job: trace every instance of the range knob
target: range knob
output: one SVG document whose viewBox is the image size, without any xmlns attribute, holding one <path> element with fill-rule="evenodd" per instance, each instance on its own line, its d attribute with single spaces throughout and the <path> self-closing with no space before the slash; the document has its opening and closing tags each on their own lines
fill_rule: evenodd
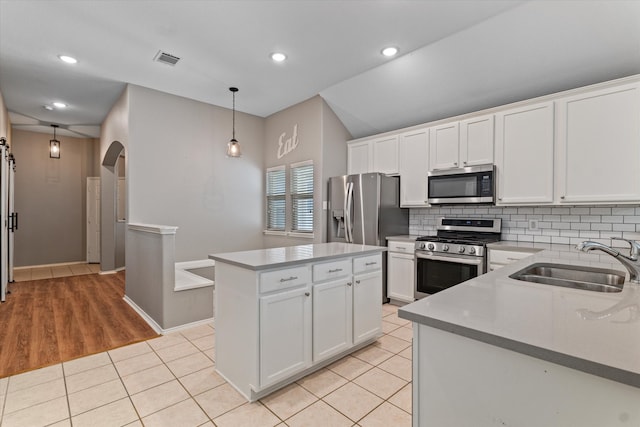
<svg viewBox="0 0 640 427">
<path fill-rule="evenodd" d="M 460 253 L 464 253 L 465 252 L 465 248 L 464 246 L 460 246 L 458 249 L 459 254 Z"/>
<path fill-rule="evenodd" d="M 449 246 L 446 244 L 444 244 L 442 248 L 444 252 L 447 252 L 449 250 Z"/>
<path fill-rule="evenodd" d="M 425 243 L 420 243 L 419 248 L 420 249 L 425 249 L 426 245 Z"/>
<path fill-rule="evenodd" d="M 435 245 L 433 243 L 429 243 L 427 247 L 428 249 L 432 251 L 433 249 L 434 251 Z"/>
<path fill-rule="evenodd" d="M 469 251 L 470 254 L 474 254 L 476 253 L 476 249 L 473 247 L 471 247 Z"/>
</svg>

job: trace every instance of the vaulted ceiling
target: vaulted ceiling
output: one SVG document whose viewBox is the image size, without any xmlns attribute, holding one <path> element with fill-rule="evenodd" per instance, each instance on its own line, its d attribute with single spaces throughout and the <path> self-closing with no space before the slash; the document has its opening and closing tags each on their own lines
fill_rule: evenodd
<svg viewBox="0 0 640 427">
<path fill-rule="evenodd" d="M 61 124 L 61 134 L 99 137 L 99 126 L 126 84 L 130 83 L 224 107 L 231 108 L 230 86 L 237 86 L 236 107 L 239 111 L 265 117 L 320 93 L 355 137 L 360 137 L 620 77 L 640 73 L 640 0 L 536 0 L 532 1 L 488 0 L 73 0 L 0 0 L 0 88 L 15 128 L 49 133 L 51 123 Z M 174 67 L 153 60 L 160 50 L 181 58 Z M 391 60 L 380 55 L 381 48 L 391 45 L 399 47 L 400 53 Z M 268 55 L 279 50 L 289 57 L 282 63 L 273 63 Z M 49 111 L 42 107 L 58 100 L 69 107 Z M 60 61 L 57 55 L 71 55 L 79 61 L 71 66 Z"/>
</svg>

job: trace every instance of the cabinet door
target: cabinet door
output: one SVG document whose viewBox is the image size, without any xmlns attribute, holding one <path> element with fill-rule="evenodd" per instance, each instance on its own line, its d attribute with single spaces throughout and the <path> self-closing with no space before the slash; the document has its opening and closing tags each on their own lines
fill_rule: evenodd
<svg viewBox="0 0 640 427">
<path fill-rule="evenodd" d="M 399 151 L 400 193 L 400 203 L 401 207 L 424 207 L 429 206 L 427 202 L 427 175 L 429 168 L 429 136 L 428 129 L 423 129 L 401 135 L 399 143 Z"/>
<path fill-rule="evenodd" d="M 388 296 L 393 299 L 404 302 L 414 302 L 414 288 L 415 266 L 414 258 L 413 254 L 409 254 L 388 252 L 387 256 L 388 261 L 387 268 L 387 286 Z"/>
<path fill-rule="evenodd" d="M 353 342 L 352 327 L 353 312 L 352 305 L 352 279 L 348 278 L 321 284 L 314 284 L 313 289 L 313 359 L 314 363 L 332 356 L 346 350 L 351 347 Z"/>
<path fill-rule="evenodd" d="M 309 286 L 259 298 L 260 314 L 260 337 L 259 341 L 260 353 L 260 388 L 266 387 L 290 376 L 295 373 L 303 370 L 311 365 L 311 311 L 312 307 L 311 298 L 311 291 Z"/>
<path fill-rule="evenodd" d="M 595 91 L 563 99 L 557 102 L 558 116 L 557 185 L 560 203 L 593 202 L 640 202 L 640 180 L 637 175 L 640 168 L 640 86 L 636 83 L 627 85 Z"/>
<path fill-rule="evenodd" d="M 372 164 L 372 155 L 370 151 L 371 147 L 369 140 L 364 142 L 352 143 L 348 143 L 347 152 L 347 174 L 358 174 L 371 172 Z"/>
<path fill-rule="evenodd" d="M 465 120 L 460 122 L 460 160 L 463 166 L 469 166 L 487 164 L 493 164 L 494 160 L 494 120 L 493 115 L 489 115 Z"/>
<path fill-rule="evenodd" d="M 459 167 L 459 122 L 455 122 L 437 126 L 430 129 L 430 152 L 429 161 L 431 170 L 456 168 Z"/>
<path fill-rule="evenodd" d="M 386 174 L 398 174 L 398 136 L 392 136 L 372 141 L 373 161 L 373 168 L 371 172 L 378 172 Z"/>
<path fill-rule="evenodd" d="M 553 185 L 554 135 L 554 109 L 552 101 L 504 111 L 496 114 L 496 141 L 495 160 L 498 177 L 497 193 L 498 197 L 497 204 L 501 205 L 518 204 L 537 204 L 553 202 Z"/>
<path fill-rule="evenodd" d="M 377 272 L 354 276 L 353 291 L 353 337 L 354 345 L 358 344 L 371 338 L 377 337 L 382 332 L 382 306 L 381 302 L 382 288 L 382 273 L 379 269 Z"/>
</svg>

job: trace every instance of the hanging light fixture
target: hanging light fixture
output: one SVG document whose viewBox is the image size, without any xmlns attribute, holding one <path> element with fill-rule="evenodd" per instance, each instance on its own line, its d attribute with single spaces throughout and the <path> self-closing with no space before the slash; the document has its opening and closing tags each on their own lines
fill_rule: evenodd
<svg viewBox="0 0 640 427">
<path fill-rule="evenodd" d="M 238 88 L 234 87 L 229 88 L 233 95 L 233 108 L 232 112 L 233 122 L 233 128 L 232 139 L 228 142 L 226 154 L 229 157 L 234 157 L 236 158 L 241 156 L 241 152 L 239 143 L 235 137 L 235 93 L 238 92 Z"/>
<path fill-rule="evenodd" d="M 51 127 L 53 127 L 53 139 L 50 140 L 50 158 L 60 159 L 60 141 L 56 139 L 56 129 L 59 125 L 51 124 Z"/>
</svg>

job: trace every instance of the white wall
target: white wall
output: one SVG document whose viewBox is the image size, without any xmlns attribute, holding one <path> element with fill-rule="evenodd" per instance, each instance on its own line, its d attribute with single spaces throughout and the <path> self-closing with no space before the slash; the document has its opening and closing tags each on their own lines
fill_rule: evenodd
<svg viewBox="0 0 640 427">
<path fill-rule="evenodd" d="M 232 114 L 231 110 L 136 86 L 129 85 L 129 141 L 127 155 L 128 222 L 177 226 L 175 255 L 177 262 L 207 258 L 209 253 L 251 249 L 263 247 L 262 231 L 263 203 L 263 151 L 264 119 L 236 111 L 236 137 L 240 142 L 244 156 L 236 159 L 225 157 L 226 145 L 232 134 Z"/>
</svg>

